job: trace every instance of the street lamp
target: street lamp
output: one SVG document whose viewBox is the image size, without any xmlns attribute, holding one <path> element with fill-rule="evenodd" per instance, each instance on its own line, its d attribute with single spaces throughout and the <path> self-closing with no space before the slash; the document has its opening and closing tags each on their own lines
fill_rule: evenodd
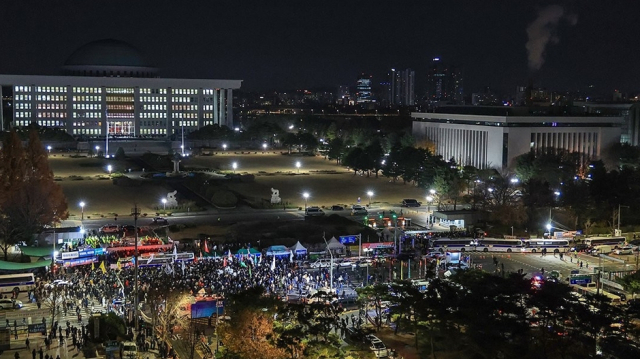
<svg viewBox="0 0 640 359">
<path fill-rule="evenodd" d="M 430 206 L 432 202 L 434 199 L 434 197 L 430 195 L 428 195 L 427 197 L 426 195 L 427 206 L 428 224 L 432 223 L 431 222 L 431 217 L 429 213 L 430 213 Z"/>
<path fill-rule="evenodd" d="M 96 158 L 98 155 L 98 151 L 99 153 L 100 146 L 97 146 L 96 144 L 95 149 L 96 153 L 95 154 Z"/>
<path fill-rule="evenodd" d="M 107 169 L 110 175 L 112 172 L 112 165 L 108 165 L 107 168 Z"/>
<path fill-rule="evenodd" d="M 233 162 L 232 165 L 232 167 L 235 174 L 237 167 L 237 162 Z"/>
<path fill-rule="evenodd" d="M 167 200 L 166 198 L 162 198 L 161 202 L 163 203 L 163 210 L 166 210 L 166 206 Z"/>
<path fill-rule="evenodd" d="M 373 191 L 368 191 L 367 194 L 369 198 L 369 207 L 371 207 L 371 199 L 374 194 Z"/>
<path fill-rule="evenodd" d="M 307 202 L 309 197 L 309 193 L 305 192 L 304 194 L 303 192 L 303 197 L 305 200 L 305 212 L 307 208 Z"/>
<path fill-rule="evenodd" d="M 50 155 L 52 148 L 53 147 L 49 145 L 48 144 L 47 149 Z"/>
<path fill-rule="evenodd" d="M 518 178 L 514 177 L 515 178 L 511 178 L 510 182 L 515 184 L 516 183 L 520 182 L 519 181 Z"/>
<path fill-rule="evenodd" d="M 263 148 L 263 154 L 265 152 L 267 148 L 267 144 L 265 143 L 264 142 L 262 146 Z"/>
<path fill-rule="evenodd" d="M 300 161 L 297 161 L 296 163 L 297 171 L 299 174 L 301 165 Z"/>
<path fill-rule="evenodd" d="M 227 148 L 227 144 L 223 144 L 222 147 L 223 145 L 223 149 L 225 152 Z"/>
<path fill-rule="evenodd" d="M 81 222 L 84 218 L 84 210 L 85 202 L 81 201 L 79 204 L 79 205 L 81 208 Z"/>
</svg>

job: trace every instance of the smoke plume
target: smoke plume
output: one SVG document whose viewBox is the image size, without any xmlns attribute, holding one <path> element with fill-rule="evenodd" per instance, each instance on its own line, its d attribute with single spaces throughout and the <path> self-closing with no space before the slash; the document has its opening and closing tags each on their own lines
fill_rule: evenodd
<svg viewBox="0 0 640 359">
<path fill-rule="evenodd" d="M 573 14 L 565 14 L 564 7 L 557 5 L 549 5 L 539 11 L 536 19 L 527 27 L 528 41 L 525 46 L 528 52 L 528 62 L 530 70 L 536 70 L 540 69 L 544 62 L 545 49 L 550 42 L 556 44 L 560 41 L 556 34 L 556 30 L 560 22 L 563 18 L 571 25 L 577 24 L 577 15 Z"/>
</svg>

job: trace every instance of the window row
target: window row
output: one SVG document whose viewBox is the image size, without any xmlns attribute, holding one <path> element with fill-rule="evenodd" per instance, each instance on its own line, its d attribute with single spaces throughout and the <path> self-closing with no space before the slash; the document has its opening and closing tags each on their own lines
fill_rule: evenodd
<svg viewBox="0 0 640 359">
<path fill-rule="evenodd" d="M 59 86 L 58 87 L 42 86 L 37 86 L 36 88 L 36 92 L 44 92 L 48 93 L 53 92 L 62 92 L 66 93 L 68 88 Z"/>
<path fill-rule="evenodd" d="M 73 127 L 101 127 L 101 122 L 99 121 L 82 121 L 78 122 L 73 122 Z"/>
<path fill-rule="evenodd" d="M 14 86 L 14 92 L 31 92 L 31 86 Z"/>
<path fill-rule="evenodd" d="M 172 100 L 172 102 L 177 103 L 197 103 L 197 98 L 193 97 L 173 97 Z"/>
<path fill-rule="evenodd" d="M 108 104 L 107 106 L 107 110 L 129 110 L 133 111 L 134 110 L 134 106 L 130 104 L 128 105 L 124 105 Z"/>
<path fill-rule="evenodd" d="M 106 88 L 106 93 L 111 94 L 132 94 L 134 93 L 134 89 L 132 88 Z"/>
<path fill-rule="evenodd" d="M 75 103 L 75 101 L 80 102 L 98 102 L 102 101 L 102 96 L 73 96 L 72 99 Z"/>
<path fill-rule="evenodd" d="M 166 96 L 141 96 L 140 98 L 140 102 L 166 102 Z"/>
<path fill-rule="evenodd" d="M 185 126 L 186 127 L 197 127 L 198 125 L 198 121 L 172 121 L 172 126 L 174 127 L 178 126 L 179 127 Z"/>
<path fill-rule="evenodd" d="M 17 109 L 25 109 L 23 110 L 31 109 L 31 103 L 16 103 L 14 108 Z"/>
<path fill-rule="evenodd" d="M 167 107 L 166 105 L 159 105 L 155 104 L 153 105 L 142 105 L 141 108 L 143 110 L 149 111 L 150 110 L 159 110 L 166 111 Z"/>
<path fill-rule="evenodd" d="M 36 109 L 45 109 L 52 110 L 50 109 L 61 110 L 66 110 L 67 107 L 65 103 L 40 103 L 36 104 Z"/>
<path fill-rule="evenodd" d="M 86 104 L 82 103 L 84 104 L 73 104 L 72 107 L 74 109 L 93 110 L 100 110 L 102 109 L 101 104 Z M 112 105 L 107 105 L 110 106 Z"/>
<path fill-rule="evenodd" d="M 65 112 L 38 112 L 37 115 L 38 118 L 65 118 L 67 117 Z"/>
<path fill-rule="evenodd" d="M 172 89 L 172 94 L 185 95 L 190 95 L 197 94 L 199 90 L 195 89 Z"/>
<path fill-rule="evenodd" d="M 30 120 L 18 120 L 16 121 L 15 122 L 15 126 L 19 127 L 23 127 L 28 126 L 32 123 L 31 122 Z"/>
<path fill-rule="evenodd" d="M 162 127 L 166 126 L 166 125 L 165 121 L 140 121 L 140 126 L 151 127 L 157 127 L 162 126 Z"/>
<path fill-rule="evenodd" d="M 139 116 L 141 118 L 166 118 L 166 113 L 140 113 Z"/>
<path fill-rule="evenodd" d="M 165 89 L 155 89 L 145 88 L 141 88 L 140 91 L 141 94 L 167 94 L 167 90 Z"/>
<path fill-rule="evenodd" d="M 15 113 L 15 117 L 18 118 L 32 118 L 31 111 L 16 111 Z"/>
<path fill-rule="evenodd" d="M 106 99 L 107 102 L 132 102 L 134 101 L 134 97 L 132 96 L 107 96 Z"/>
<path fill-rule="evenodd" d="M 198 109 L 198 105 L 172 105 L 171 107 L 173 111 L 197 111 Z"/>
<path fill-rule="evenodd" d="M 14 100 L 19 101 L 31 101 L 31 95 L 15 95 L 14 98 Z"/>
<path fill-rule="evenodd" d="M 101 129 L 89 128 L 82 128 L 80 129 L 73 129 L 73 134 L 76 135 L 101 135 Z"/>
<path fill-rule="evenodd" d="M 99 94 L 102 93 L 102 88 L 98 87 L 73 87 L 73 92 L 76 93 L 95 93 Z"/>
<path fill-rule="evenodd" d="M 99 112 L 73 112 L 72 117 L 75 118 L 102 118 L 101 113 Z"/>
<path fill-rule="evenodd" d="M 198 117 L 197 113 L 172 113 L 172 118 L 198 118 Z"/>
<path fill-rule="evenodd" d="M 134 118 L 134 114 L 132 113 L 108 113 L 107 115 L 109 119 L 115 118 L 120 119 L 132 119 Z"/>
<path fill-rule="evenodd" d="M 65 126 L 65 123 L 63 121 L 49 120 L 38 120 L 37 122 L 39 126 L 46 127 L 61 127 Z"/>
<path fill-rule="evenodd" d="M 65 95 L 37 95 L 36 98 L 37 101 L 56 101 L 60 102 L 61 101 L 66 102 L 67 100 L 67 96 Z"/>
<path fill-rule="evenodd" d="M 158 128 L 141 128 L 140 130 L 140 134 L 143 135 L 166 135 L 166 129 Z"/>
</svg>

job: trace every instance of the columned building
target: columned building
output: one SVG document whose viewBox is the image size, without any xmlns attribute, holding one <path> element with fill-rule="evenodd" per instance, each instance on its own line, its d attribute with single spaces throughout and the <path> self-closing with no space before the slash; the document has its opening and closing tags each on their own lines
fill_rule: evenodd
<svg viewBox="0 0 640 359">
<path fill-rule="evenodd" d="M 4 92 L 11 92 L 13 115 L 13 119 L 4 119 L 0 123 L 10 123 L 12 127 L 23 127 L 35 123 L 42 127 L 63 128 L 71 135 L 92 138 L 111 136 L 125 138 L 146 137 L 167 137 L 181 132 L 187 133 L 207 125 L 233 126 L 233 90 L 241 87 L 241 80 L 188 79 L 162 78 L 157 77 L 157 69 L 147 64 L 136 49 L 125 43 L 113 40 L 102 40 L 85 45 L 72 54 L 63 67 L 63 76 L 15 75 L 0 75 L 0 85 Z"/>
<path fill-rule="evenodd" d="M 511 167 L 515 158 L 530 151 L 554 151 L 563 150 L 582 154 L 585 161 L 598 159 L 604 150 L 616 143 L 620 142 L 621 130 L 624 120 L 620 117 L 536 116 L 494 116 L 446 113 L 412 113 L 413 120 L 413 136 L 417 139 L 423 139 L 432 143 L 435 153 L 447 160 L 454 158 L 458 164 L 474 166 L 478 168 L 496 168 L 501 169 Z"/>
</svg>

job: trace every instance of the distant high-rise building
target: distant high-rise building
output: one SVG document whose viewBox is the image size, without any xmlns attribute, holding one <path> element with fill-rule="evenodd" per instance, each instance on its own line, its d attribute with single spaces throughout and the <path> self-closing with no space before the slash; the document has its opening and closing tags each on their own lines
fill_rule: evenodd
<svg viewBox="0 0 640 359">
<path fill-rule="evenodd" d="M 452 65 L 448 65 L 441 61 L 439 57 L 432 59 L 432 63 L 429 67 L 427 75 L 427 102 L 441 102 L 457 104 L 464 104 L 463 79 L 462 72 L 460 68 Z"/>
<path fill-rule="evenodd" d="M 413 106 L 415 103 L 415 96 L 414 92 L 415 86 L 415 73 L 412 69 L 401 70 L 391 69 L 389 76 L 389 104 L 397 106 Z"/>
<path fill-rule="evenodd" d="M 367 75 L 363 73 L 358 77 L 356 85 L 356 101 L 358 104 L 375 102 L 372 95 L 372 75 Z"/>
</svg>

